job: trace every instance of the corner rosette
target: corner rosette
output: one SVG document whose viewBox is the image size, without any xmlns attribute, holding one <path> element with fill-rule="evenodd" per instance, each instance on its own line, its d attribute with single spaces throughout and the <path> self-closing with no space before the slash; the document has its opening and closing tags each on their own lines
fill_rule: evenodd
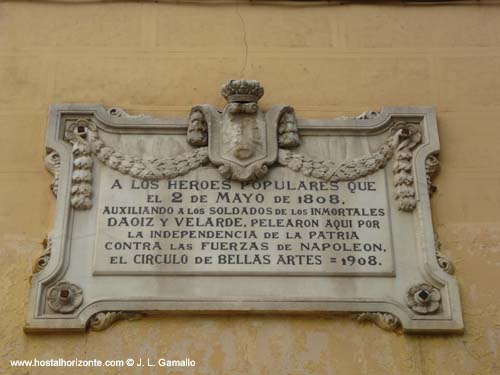
<svg viewBox="0 0 500 375">
<path fill-rule="evenodd" d="M 409 289 L 406 296 L 407 304 L 415 313 L 423 315 L 429 314 L 436 313 L 440 307 L 441 301 L 441 295 L 438 289 L 427 283 L 422 283 L 414 286 Z"/>
<path fill-rule="evenodd" d="M 83 293 L 82 289 L 78 286 L 69 282 L 65 281 L 60 281 L 54 286 L 49 289 L 47 295 L 47 299 L 49 307 L 55 312 L 64 313 L 62 314 L 70 313 L 77 309 L 81 305 L 83 301 Z"/>
</svg>

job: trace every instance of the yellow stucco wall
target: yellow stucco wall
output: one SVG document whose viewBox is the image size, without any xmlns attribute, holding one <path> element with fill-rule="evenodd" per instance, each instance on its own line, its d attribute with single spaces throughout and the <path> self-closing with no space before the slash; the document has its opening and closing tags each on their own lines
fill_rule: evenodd
<svg viewBox="0 0 500 375">
<path fill-rule="evenodd" d="M 26 3 L 0 3 L 0 373 L 15 374 L 119 373 L 122 369 L 10 369 L 10 359 L 82 358 L 117 359 L 144 357 L 192 358 L 198 363 L 196 369 L 157 371 L 164 374 L 441 374 L 500 374 L 500 364 L 500 140 L 500 6 L 323 6 L 303 7 L 231 5 L 184 5 L 117 3 L 96 4 Z M 233 316 L 187 316 L 152 318 L 134 322 L 119 322 L 104 332 L 72 335 L 25 335 L 22 330 L 28 298 L 28 282 L 33 261 L 43 251 L 40 243 L 51 227 L 56 205 L 49 188 L 51 177 L 44 167 L 44 137 L 50 103 L 83 102 L 122 107 L 132 113 L 185 116 L 194 103 L 224 104 L 219 94 L 220 84 L 231 78 L 259 79 L 266 88 L 263 106 L 284 102 L 294 106 L 299 117 L 332 117 L 358 113 L 383 106 L 432 105 L 437 109 L 442 149 L 442 171 L 436 181 L 440 191 L 432 198 L 434 221 L 446 254 L 455 261 L 461 292 L 466 330 L 463 336 L 408 336 L 385 332 L 371 324 L 358 324 L 347 317 Z M 146 374 L 147 369 L 132 369 L 131 374 Z"/>
</svg>

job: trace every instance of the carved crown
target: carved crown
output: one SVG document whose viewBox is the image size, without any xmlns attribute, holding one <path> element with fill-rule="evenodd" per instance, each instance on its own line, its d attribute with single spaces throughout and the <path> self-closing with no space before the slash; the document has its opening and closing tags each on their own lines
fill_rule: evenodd
<svg viewBox="0 0 500 375">
<path fill-rule="evenodd" d="M 257 80 L 231 80 L 222 86 L 221 93 L 224 98 L 230 103 L 237 102 L 256 102 L 262 97 L 264 93 L 264 89 Z"/>
</svg>

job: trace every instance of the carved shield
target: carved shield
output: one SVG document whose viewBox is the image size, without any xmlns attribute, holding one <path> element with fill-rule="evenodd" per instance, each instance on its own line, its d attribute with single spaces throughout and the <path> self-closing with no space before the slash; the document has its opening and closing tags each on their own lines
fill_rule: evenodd
<svg viewBox="0 0 500 375">
<path fill-rule="evenodd" d="M 250 181 L 264 176 L 268 172 L 268 167 L 277 161 L 278 151 L 277 128 L 276 121 L 266 121 L 266 115 L 256 107 L 254 113 L 240 111 L 231 113 L 231 106 L 227 106 L 222 114 L 212 111 L 208 125 L 209 140 L 208 145 L 210 162 L 219 167 L 220 172 L 224 177 L 239 181 Z"/>
</svg>

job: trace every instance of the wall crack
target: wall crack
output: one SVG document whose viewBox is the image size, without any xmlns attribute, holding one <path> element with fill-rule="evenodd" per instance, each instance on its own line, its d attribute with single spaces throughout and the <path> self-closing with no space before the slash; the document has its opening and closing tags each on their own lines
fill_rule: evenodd
<svg viewBox="0 0 500 375">
<path fill-rule="evenodd" d="M 243 76 L 245 69 L 246 71 L 248 56 L 248 49 L 247 36 L 246 25 L 244 20 L 240 13 L 239 8 L 237 5 L 235 9 L 237 15 L 240 20 L 242 25 L 243 37 L 243 41 L 245 49 L 244 52 L 244 59 L 242 69 L 241 69 L 239 74 L 240 78 L 244 78 Z"/>
</svg>

